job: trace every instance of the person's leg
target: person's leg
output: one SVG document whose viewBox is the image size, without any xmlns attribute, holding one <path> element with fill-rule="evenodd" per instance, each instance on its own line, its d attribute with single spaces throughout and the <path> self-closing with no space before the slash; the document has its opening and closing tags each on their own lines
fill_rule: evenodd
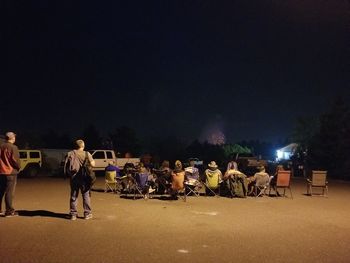
<svg viewBox="0 0 350 263">
<path fill-rule="evenodd" d="M 0 175 L 0 214 L 2 211 L 2 201 L 5 194 L 7 182 L 6 175 Z"/>
<path fill-rule="evenodd" d="M 15 210 L 13 206 L 13 202 L 15 191 L 17 180 L 17 175 L 8 175 L 6 176 L 7 182 L 5 193 L 5 194 L 6 214 L 10 214 L 15 212 Z"/>
<path fill-rule="evenodd" d="M 91 206 L 91 195 L 90 186 L 84 185 L 81 189 L 83 200 L 84 218 L 87 219 L 87 217 L 90 217 L 92 213 Z"/>
<path fill-rule="evenodd" d="M 73 216 L 77 216 L 77 208 L 78 200 L 79 190 L 79 186 L 77 182 L 73 180 L 72 179 L 70 186 L 71 186 L 70 201 L 70 215 Z"/>
</svg>

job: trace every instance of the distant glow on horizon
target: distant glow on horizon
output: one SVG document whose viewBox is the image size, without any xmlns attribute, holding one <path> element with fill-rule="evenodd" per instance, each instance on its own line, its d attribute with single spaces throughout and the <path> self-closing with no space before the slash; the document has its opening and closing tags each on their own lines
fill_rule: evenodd
<svg viewBox="0 0 350 263">
<path fill-rule="evenodd" d="M 210 144 L 217 145 L 222 145 L 226 143 L 226 137 L 223 131 L 223 126 L 222 122 L 218 122 L 216 121 L 217 122 L 212 122 L 206 126 L 203 130 L 201 135 L 200 138 L 201 141 L 206 141 Z"/>
<path fill-rule="evenodd" d="M 212 132 L 207 139 L 207 141 L 211 144 L 217 145 L 221 145 L 225 144 L 226 140 L 226 138 L 223 132 L 219 130 L 214 130 L 216 131 L 212 131 Z"/>
</svg>

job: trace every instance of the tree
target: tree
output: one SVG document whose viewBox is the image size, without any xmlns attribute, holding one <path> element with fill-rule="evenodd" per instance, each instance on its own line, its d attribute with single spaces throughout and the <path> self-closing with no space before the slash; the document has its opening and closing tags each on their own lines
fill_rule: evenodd
<svg viewBox="0 0 350 263">
<path fill-rule="evenodd" d="M 320 122 L 319 118 L 313 117 L 299 117 L 296 122 L 292 135 L 292 141 L 298 143 L 301 149 L 308 149 L 313 139 L 318 132 L 320 128 Z"/>
<path fill-rule="evenodd" d="M 312 169 L 323 169 L 328 170 L 331 176 L 343 179 L 350 179 L 348 172 L 350 168 L 349 158 L 350 152 L 350 112 L 349 108 L 342 99 L 337 99 L 332 106 L 331 110 L 320 117 L 320 128 L 318 133 L 313 137 L 308 154 L 308 161 Z"/>
<path fill-rule="evenodd" d="M 140 144 L 138 139 L 134 130 L 128 127 L 124 126 L 115 129 L 115 131 L 109 134 L 110 139 L 112 142 L 114 150 L 119 154 L 123 156 L 127 153 L 130 153 L 134 155 L 139 155 L 140 153 Z"/>
<path fill-rule="evenodd" d="M 85 142 L 87 150 L 88 149 L 99 149 L 102 145 L 102 140 L 100 136 L 100 134 L 96 127 L 92 124 L 90 124 L 84 129 L 82 134 L 82 138 Z"/>
<path fill-rule="evenodd" d="M 53 130 L 49 130 L 44 134 L 42 136 L 42 146 L 43 148 L 62 149 L 66 148 L 67 149 L 72 148 L 73 144 L 72 145 L 72 140 L 68 134 L 61 135 L 57 133 Z"/>
</svg>

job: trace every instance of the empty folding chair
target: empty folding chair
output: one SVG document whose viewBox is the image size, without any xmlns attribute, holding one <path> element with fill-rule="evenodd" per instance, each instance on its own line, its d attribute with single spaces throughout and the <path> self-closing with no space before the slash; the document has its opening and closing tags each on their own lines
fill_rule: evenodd
<svg viewBox="0 0 350 263">
<path fill-rule="evenodd" d="M 313 193 L 313 188 L 321 188 L 322 190 L 322 194 L 319 194 L 319 195 L 327 197 L 328 195 L 328 183 L 326 179 L 327 175 L 327 171 L 319 171 L 313 170 L 312 172 L 312 176 L 311 180 L 309 179 L 307 179 L 307 194 L 311 196 L 315 195 L 314 191 Z"/>
</svg>

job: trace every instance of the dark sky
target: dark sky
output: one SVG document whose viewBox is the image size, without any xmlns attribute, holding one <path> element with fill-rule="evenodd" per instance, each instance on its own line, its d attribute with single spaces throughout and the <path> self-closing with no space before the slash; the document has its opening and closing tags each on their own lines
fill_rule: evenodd
<svg viewBox="0 0 350 263">
<path fill-rule="evenodd" d="M 226 137 L 227 141 L 233 142 L 245 139 L 259 139 L 263 141 L 273 141 L 290 135 L 297 116 L 317 115 L 325 111 L 336 96 L 342 96 L 349 104 L 350 98 L 350 40 L 350 2 L 343 0 L 245 0 L 213 1 L 205 0 L 147 1 L 143 0 L 125 1 L 74 1 L 20 0 L 2 4 L 6 11 L 4 30 L 1 37 L 6 46 L 4 63 L 5 73 L 2 81 L 0 111 L 0 132 L 7 130 L 39 132 L 51 128 L 59 132 L 78 132 L 91 123 L 103 132 L 110 131 L 118 126 L 125 125 L 136 129 L 138 134 L 167 136 L 172 135 L 187 139 L 202 138 L 218 128 Z"/>
</svg>

